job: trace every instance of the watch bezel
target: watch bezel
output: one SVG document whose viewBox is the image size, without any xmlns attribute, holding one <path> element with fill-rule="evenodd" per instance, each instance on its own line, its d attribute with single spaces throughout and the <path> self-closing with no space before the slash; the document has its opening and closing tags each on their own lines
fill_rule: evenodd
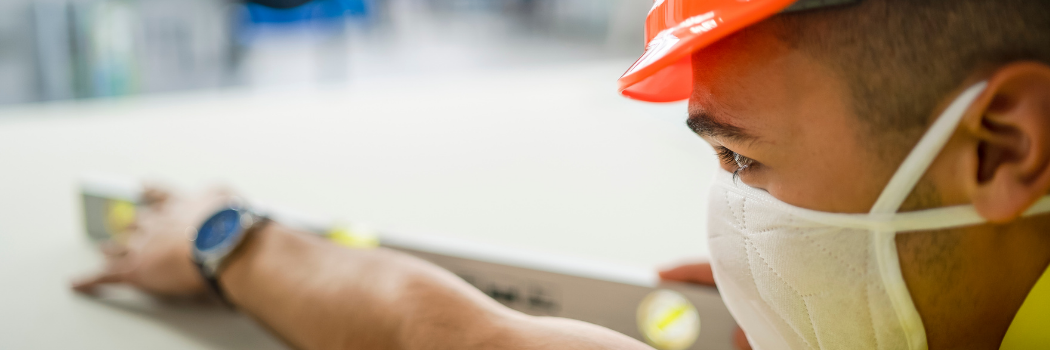
<svg viewBox="0 0 1050 350">
<path fill-rule="evenodd" d="M 230 253 L 238 247 L 245 237 L 245 233 L 255 224 L 261 220 L 261 218 L 246 208 L 238 206 L 227 206 L 217 211 L 206 219 L 196 230 L 192 240 L 192 257 L 195 263 L 201 265 L 203 271 L 208 277 L 215 276 L 223 261 Z M 223 215 L 231 211 L 235 212 L 238 221 L 236 229 L 215 246 L 207 249 L 201 249 L 196 245 L 201 231 L 219 215 Z"/>
</svg>

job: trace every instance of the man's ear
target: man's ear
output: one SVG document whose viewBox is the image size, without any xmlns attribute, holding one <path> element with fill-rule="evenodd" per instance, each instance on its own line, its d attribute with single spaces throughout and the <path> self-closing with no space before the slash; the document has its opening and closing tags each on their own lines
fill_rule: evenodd
<svg viewBox="0 0 1050 350">
<path fill-rule="evenodd" d="M 989 84 L 980 104 L 970 108 L 983 108 L 979 125 L 973 125 L 972 131 L 976 138 L 977 170 L 972 183 L 972 202 L 983 217 L 994 223 L 1005 223 L 1020 217 L 1032 204 L 1050 192 L 1050 67 L 1042 63 L 1030 62 L 1018 62 L 1001 67 L 988 80 Z"/>
</svg>

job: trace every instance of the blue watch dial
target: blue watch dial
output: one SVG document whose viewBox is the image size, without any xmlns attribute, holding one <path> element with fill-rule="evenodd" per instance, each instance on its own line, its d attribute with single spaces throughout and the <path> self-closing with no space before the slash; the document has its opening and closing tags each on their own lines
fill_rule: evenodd
<svg viewBox="0 0 1050 350">
<path fill-rule="evenodd" d="M 194 242 L 196 250 L 205 251 L 221 246 L 229 241 L 242 230 L 241 223 L 241 213 L 233 208 L 220 211 L 215 214 L 204 222 L 198 232 Z"/>
</svg>

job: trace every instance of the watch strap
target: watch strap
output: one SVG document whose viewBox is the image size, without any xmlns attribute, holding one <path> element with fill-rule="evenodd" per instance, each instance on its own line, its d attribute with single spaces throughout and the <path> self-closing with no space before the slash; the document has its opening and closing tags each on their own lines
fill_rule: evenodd
<svg viewBox="0 0 1050 350">
<path fill-rule="evenodd" d="M 233 309 L 233 305 L 226 296 L 225 292 L 219 283 L 217 275 L 211 276 L 205 271 L 205 267 L 203 264 L 194 262 L 205 282 L 206 287 L 212 295 L 224 305 Z"/>
<path fill-rule="evenodd" d="M 207 265 L 200 261 L 194 260 L 194 264 L 205 281 L 205 284 L 211 294 L 227 307 L 234 308 L 234 305 L 231 303 L 219 281 L 219 277 L 223 269 L 239 254 L 242 249 L 255 233 L 260 230 L 273 220 L 267 217 L 252 214 L 253 222 L 244 232 L 234 248 L 224 257 L 214 269 L 209 269 Z"/>
</svg>

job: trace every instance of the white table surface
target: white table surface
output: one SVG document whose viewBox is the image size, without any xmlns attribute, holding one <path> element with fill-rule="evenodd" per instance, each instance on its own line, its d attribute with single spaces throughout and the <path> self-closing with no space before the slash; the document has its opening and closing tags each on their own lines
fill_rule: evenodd
<svg viewBox="0 0 1050 350">
<path fill-rule="evenodd" d="M 0 114 L 0 349 L 280 349 L 284 347 L 244 316 L 208 307 L 164 304 L 125 289 L 110 289 L 101 300 L 80 296 L 68 290 L 69 279 L 96 269 L 102 260 L 81 229 L 76 179 L 88 172 L 161 180 L 186 189 L 224 182 L 256 198 L 404 232 L 422 232 L 547 253 L 586 258 L 629 267 L 652 268 L 707 255 L 704 233 L 707 189 L 715 164 L 711 149 L 684 127 L 685 103 L 656 105 L 629 101 L 615 93 L 615 79 L 631 62 L 612 61 L 520 70 L 477 72 L 354 82 L 344 86 L 201 92 L 111 100 L 5 107 Z"/>
</svg>

